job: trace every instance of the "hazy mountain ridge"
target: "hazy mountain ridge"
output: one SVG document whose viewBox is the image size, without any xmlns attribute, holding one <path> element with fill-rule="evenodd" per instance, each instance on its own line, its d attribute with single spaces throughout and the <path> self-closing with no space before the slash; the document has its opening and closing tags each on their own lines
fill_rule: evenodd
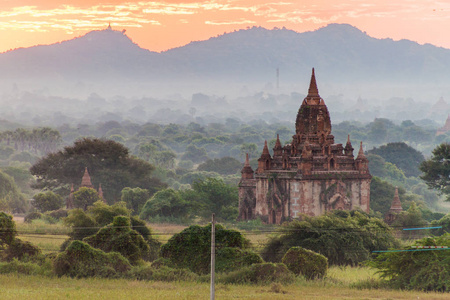
<svg viewBox="0 0 450 300">
<path fill-rule="evenodd" d="M 406 40 L 397 41 L 373 38 L 352 26 L 344 24 L 332 24 L 312 32 L 299 33 L 286 29 L 276 29 L 270 30 L 259 27 L 229 33 L 203 41 L 195 42 L 160 53 L 142 49 L 122 32 L 111 30 L 93 31 L 81 37 L 51 45 L 19 49 L 0 54 L 1 81 L 5 84 L 28 82 L 44 85 L 51 90 L 54 84 L 74 84 L 82 82 L 93 87 L 99 82 L 108 89 L 107 83 L 119 91 L 120 85 L 134 85 L 133 90 L 138 92 L 139 86 L 146 85 L 147 89 L 163 88 L 162 83 L 170 87 L 171 92 L 177 92 L 178 87 L 184 86 L 218 88 L 226 89 L 229 84 L 245 86 L 255 84 L 260 86 L 276 82 L 275 71 L 279 67 L 281 84 L 290 85 L 309 80 L 311 66 L 318 70 L 319 84 L 345 85 L 358 84 L 389 86 L 396 85 L 433 86 L 443 90 L 448 89 L 445 84 L 450 78 L 450 50 L 429 45 L 422 45 Z"/>
</svg>

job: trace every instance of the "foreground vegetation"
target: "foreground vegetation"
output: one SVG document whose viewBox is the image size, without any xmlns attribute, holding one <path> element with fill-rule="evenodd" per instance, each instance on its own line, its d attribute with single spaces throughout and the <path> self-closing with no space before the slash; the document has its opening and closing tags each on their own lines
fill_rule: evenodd
<svg viewBox="0 0 450 300">
<path fill-rule="evenodd" d="M 180 282 L 142 281 L 118 279 L 101 279 L 97 278 L 79 279 L 73 279 L 66 277 L 56 278 L 7 274 L 0 276 L 1 293 L 2 299 L 14 299 L 26 297 L 30 299 L 141 299 L 145 298 L 158 299 L 209 299 L 209 282 Z M 262 286 L 216 284 L 216 299 L 232 299 L 236 298 L 253 299 L 266 299 L 270 300 L 277 299 L 448 299 L 448 294 L 411 291 L 383 290 L 358 289 L 350 287 L 352 282 L 356 281 L 360 277 L 367 278 L 367 268 L 361 268 L 343 269 L 331 268 L 330 273 L 336 272 L 337 274 L 322 281 L 308 281 L 300 279 L 294 283 L 282 286 L 277 284 Z"/>
</svg>

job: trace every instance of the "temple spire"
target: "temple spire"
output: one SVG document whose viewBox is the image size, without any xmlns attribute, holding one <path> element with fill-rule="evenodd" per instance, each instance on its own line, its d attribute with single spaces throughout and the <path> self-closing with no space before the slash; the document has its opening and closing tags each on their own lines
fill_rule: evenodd
<svg viewBox="0 0 450 300">
<path fill-rule="evenodd" d="M 313 67 L 311 77 L 310 86 L 308 92 L 308 97 L 319 97 L 319 94 L 315 77 L 315 71 Z"/>
<path fill-rule="evenodd" d="M 360 148 L 358 154 L 357 159 L 366 159 L 363 149 L 363 145 L 361 140 L 360 144 Z"/>
<path fill-rule="evenodd" d="M 266 155 L 268 154 L 270 155 L 268 148 L 267 140 L 265 140 L 265 142 L 263 150 L 262 155 Z"/>
<path fill-rule="evenodd" d="M 402 211 L 402 206 L 399 198 L 398 191 L 398 187 L 396 187 L 395 190 L 395 192 L 392 204 L 390 210 L 391 212 L 395 212 L 397 213 Z"/>
<path fill-rule="evenodd" d="M 281 148 L 282 148 L 281 143 L 279 138 L 279 134 L 277 134 L 277 139 L 276 140 L 275 147 L 276 149 Z"/>
<path fill-rule="evenodd" d="M 242 176 L 240 177 L 243 179 L 253 179 L 254 177 L 254 172 L 250 165 L 249 160 L 249 156 L 247 152 L 246 154 L 246 158 L 243 169 L 241 171 Z"/>
<path fill-rule="evenodd" d="M 85 167 L 85 171 L 83 176 L 82 178 L 81 187 L 84 187 L 93 188 L 93 187 L 89 173 L 87 167 Z"/>
</svg>

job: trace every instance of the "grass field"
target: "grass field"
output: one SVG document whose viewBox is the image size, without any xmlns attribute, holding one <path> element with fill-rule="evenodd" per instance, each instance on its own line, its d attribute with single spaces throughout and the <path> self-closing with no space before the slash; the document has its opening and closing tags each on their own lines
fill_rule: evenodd
<svg viewBox="0 0 450 300">
<path fill-rule="evenodd" d="M 7 299 L 132 299 L 209 299 L 209 283 L 175 282 L 170 283 L 123 280 L 91 279 L 51 278 L 34 276 L 0 275 L 0 299 Z M 357 290 L 324 281 L 314 281 L 312 282 L 299 282 L 295 284 L 284 286 L 277 285 L 265 286 L 237 285 L 224 285 L 220 284 L 216 286 L 216 299 L 266 299 L 270 300 L 281 299 L 448 299 L 449 294 L 379 290 Z"/>
</svg>

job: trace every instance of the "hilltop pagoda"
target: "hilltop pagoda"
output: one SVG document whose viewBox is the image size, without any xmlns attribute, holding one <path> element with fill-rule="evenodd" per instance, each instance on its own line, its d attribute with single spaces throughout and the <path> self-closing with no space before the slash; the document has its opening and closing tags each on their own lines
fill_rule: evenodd
<svg viewBox="0 0 450 300">
<path fill-rule="evenodd" d="M 320 97 L 316 82 L 315 73 L 313 68 L 308 92 L 299 109 L 295 124 L 296 133 L 292 138 L 292 142 L 283 146 L 278 136 L 271 156 L 266 141 L 255 172 L 251 167 L 247 155 L 239 186 L 239 220 L 248 220 L 260 217 L 265 223 L 279 224 L 286 220 L 297 218 L 302 214 L 317 216 L 332 210 L 352 210 L 358 208 L 369 213 L 370 189 L 371 176 L 368 167 L 368 160 L 364 154 L 362 141 L 356 159 L 353 153 L 354 149 L 348 137 L 345 147 L 341 144 L 335 144 L 334 137 L 331 133 L 331 124 L 330 115 L 324 100 Z"/>
</svg>

